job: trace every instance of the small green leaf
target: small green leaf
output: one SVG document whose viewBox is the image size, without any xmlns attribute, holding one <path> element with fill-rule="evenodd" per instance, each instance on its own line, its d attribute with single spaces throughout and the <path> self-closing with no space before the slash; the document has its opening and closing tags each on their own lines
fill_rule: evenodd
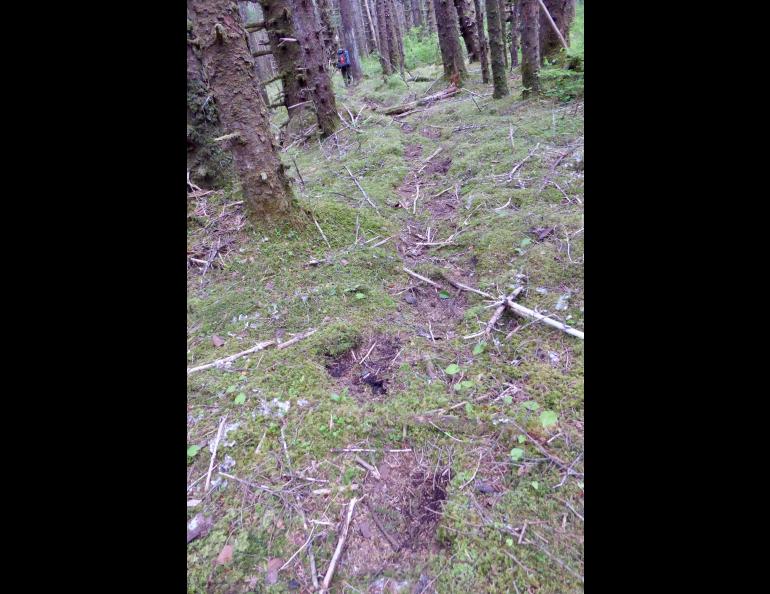
<svg viewBox="0 0 770 594">
<path fill-rule="evenodd" d="M 517 461 L 521 459 L 522 458 L 524 454 L 524 450 L 520 448 L 513 448 L 510 452 L 510 456 L 513 461 Z"/>
<path fill-rule="evenodd" d="M 473 355 L 479 355 L 484 352 L 485 349 L 487 345 L 486 342 L 482 341 L 475 346 L 473 350 Z"/>
<path fill-rule="evenodd" d="M 458 373 L 460 371 L 460 367 L 456 364 L 452 363 L 444 370 L 446 374 L 450 375 L 454 375 Z"/>
<path fill-rule="evenodd" d="M 445 290 L 441 290 L 439 293 L 439 297 L 442 299 L 448 299 L 450 298 L 450 294 Z"/>
<path fill-rule="evenodd" d="M 531 481 L 530 483 L 532 487 L 536 490 L 540 489 L 539 488 L 539 482 L 535 481 Z"/>
<path fill-rule="evenodd" d="M 517 438 L 518 442 L 521 444 L 525 443 L 526 439 L 524 435 L 519 435 Z"/>
<path fill-rule="evenodd" d="M 535 401 L 527 401 L 522 403 L 523 407 L 529 409 L 527 410 L 533 411 L 537 410 L 539 408 L 539 404 Z"/>
<path fill-rule="evenodd" d="M 198 452 L 201 448 L 201 447 L 197 445 L 193 445 L 188 447 L 187 452 L 187 456 L 190 457 L 194 457 Z"/>
<path fill-rule="evenodd" d="M 471 404 L 470 403 L 466 403 L 465 406 L 465 411 L 467 416 L 469 416 L 469 417 L 473 415 L 473 408 Z"/>
<path fill-rule="evenodd" d="M 581 480 L 581 482 L 578 482 L 578 485 L 581 490 L 584 490 L 584 484 Z"/>
<path fill-rule="evenodd" d="M 509 538 L 506 539 L 506 544 L 508 547 L 512 547 L 514 543 L 513 539 Z"/>
<path fill-rule="evenodd" d="M 513 400 L 511 396 L 507 395 L 503 397 L 503 400 L 506 405 L 508 405 L 512 404 Z"/>
<path fill-rule="evenodd" d="M 540 414 L 540 421 L 544 428 L 547 428 L 551 426 L 556 424 L 558 420 L 558 417 L 556 413 L 547 409 Z"/>
<path fill-rule="evenodd" d="M 364 293 L 358 292 L 356 293 L 355 294 L 355 298 L 358 300 L 365 299 L 366 297 L 366 295 Z"/>
<path fill-rule="evenodd" d="M 232 393 L 236 390 L 236 386 L 234 385 L 232 385 L 227 388 L 226 393 L 228 394 Z"/>
<path fill-rule="evenodd" d="M 341 396 L 340 395 L 336 393 L 332 393 L 331 396 L 330 395 L 332 401 L 338 402 L 341 400 Z"/>
<path fill-rule="evenodd" d="M 532 242 L 533 241 L 529 238 L 526 238 L 521 241 L 520 246 L 523 248 L 531 244 Z"/>
<path fill-rule="evenodd" d="M 239 405 L 245 403 L 246 399 L 246 395 L 244 392 L 240 392 L 236 397 L 234 400 L 234 403 Z"/>
</svg>

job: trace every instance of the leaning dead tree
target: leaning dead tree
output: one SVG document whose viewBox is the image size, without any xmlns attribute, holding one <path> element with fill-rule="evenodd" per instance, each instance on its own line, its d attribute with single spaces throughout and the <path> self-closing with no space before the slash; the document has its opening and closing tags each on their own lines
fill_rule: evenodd
<svg viewBox="0 0 770 594">
<path fill-rule="evenodd" d="M 188 0 L 194 32 L 201 52 L 203 66 L 219 108 L 221 119 L 242 187 L 244 200 L 253 219 L 263 220 L 288 215 L 294 205 L 293 196 L 270 130 L 268 113 L 260 98 L 255 82 L 254 66 L 236 4 L 228 0 Z"/>
<path fill-rule="evenodd" d="M 487 16 L 487 22 L 489 34 L 490 54 L 494 91 L 493 89 L 493 98 L 500 98 L 508 95 L 509 92 L 506 75 L 506 69 L 503 57 L 505 53 L 505 50 L 502 39 L 502 22 L 500 11 L 500 5 L 497 0 L 486 0 Z"/>
<path fill-rule="evenodd" d="M 458 84 L 467 76 L 467 72 L 459 39 L 458 16 L 452 0 L 431 0 L 435 11 L 435 19 L 444 69 L 444 77 Z"/>
<path fill-rule="evenodd" d="M 547 58 L 553 57 L 559 53 L 564 46 L 569 44 L 569 30 L 575 15 L 575 0 L 542 0 L 539 22 L 539 48 L 541 64 Z"/>
<path fill-rule="evenodd" d="M 520 0 L 521 36 L 522 58 L 521 71 L 524 90 L 522 96 L 526 98 L 533 94 L 538 94 L 540 90 L 539 73 L 540 62 L 539 53 L 539 0 Z"/>
</svg>

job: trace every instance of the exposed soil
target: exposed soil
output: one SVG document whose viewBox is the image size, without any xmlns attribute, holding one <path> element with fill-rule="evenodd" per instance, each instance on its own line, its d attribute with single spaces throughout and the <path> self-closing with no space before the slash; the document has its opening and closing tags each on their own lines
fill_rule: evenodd
<svg viewBox="0 0 770 594">
<path fill-rule="evenodd" d="M 393 361 L 401 347 L 401 341 L 396 337 L 390 337 L 382 335 L 376 335 L 370 338 L 362 340 L 355 352 L 355 358 L 352 352 L 345 353 L 335 358 L 330 359 L 326 366 L 329 375 L 334 378 L 341 387 L 347 387 L 350 394 L 362 399 L 370 400 L 382 397 L 387 394 L 392 376 Z"/>
<path fill-rule="evenodd" d="M 386 570 L 396 570 L 402 577 L 418 564 L 423 563 L 430 553 L 441 549 L 436 539 L 436 531 L 447 494 L 446 487 L 449 480 L 449 470 L 442 467 L 436 469 L 419 463 L 413 453 L 388 453 L 377 466 L 383 480 L 377 480 L 370 472 L 364 484 L 365 502 L 357 511 L 350 529 L 350 538 L 342 564 L 350 575 L 360 576 L 369 575 L 373 577 Z"/>
</svg>

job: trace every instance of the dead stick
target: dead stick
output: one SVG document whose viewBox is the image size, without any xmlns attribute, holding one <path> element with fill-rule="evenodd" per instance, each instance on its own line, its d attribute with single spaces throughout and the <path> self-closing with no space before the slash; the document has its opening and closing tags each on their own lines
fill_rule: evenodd
<svg viewBox="0 0 770 594">
<path fill-rule="evenodd" d="M 372 473 L 373 476 L 378 480 L 382 480 L 379 472 L 377 468 L 364 461 L 360 456 L 356 455 L 354 460 L 360 465 Z"/>
<path fill-rule="evenodd" d="M 490 319 L 485 329 L 485 335 L 489 335 L 497 322 L 502 315 L 505 310 L 507 303 L 503 302 L 495 311 L 493 315 Z M 520 294 L 524 287 L 517 287 L 511 294 L 507 299 L 513 300 Z"/>
<path fill-rule="evenodd" d="M 316 226 L 324 240 L 330 250 L 331 246 L 322 229 L 316 219 L 313 215 L 313 220 Z"/>
<path fill-rule="evenodd" d="M 346 171 L 348 172 L 350 176 L 356 184 L 359 189 L 362 193 L 364 197 L 371 206 L 377 210 L 376 205 L 372 202 L 363 188 L 356 178 L 352 173 L 346 165 L 345 167 Z"/>
<path fill-rule="evenodd" d="M 506 299 L 506 305 L 514 312 L 525 317 L 539 321 L 541 321 L 545 324 L 562 331 L 577 338 L 584 339 L 584 332 L 571 328 L 560 322 L 559 322 L 514 302 L 510 299 Z"/>
<path fill-rule="evenodd" d="M 440 285 L 433 281 L 409 269 L 405 267 L 402 269 L 408 274 L 439 289 L 443 289 Z"/>
<path fill-rule="evenodd" d="M 449 279 L 448 278 L 448 282 L 453 286 L 459 289 L 472 292 L 491 299 L 495 299 L 495 297 L 490 294 L 485 292 L 468 286 L 453 280 Z"/>
<path fill-rule="evenodd" d="M 218 429 L 214 444 L 214 448 L 211 457 L 206 480 L 204 490 L 204 492 L 208 492 L 210 484 L 211 475 L 213 468 L 216 455 L 222 432 L 227 417 L 227 413 L 221 420 Z"/>
<path fill-rule="evenodd" d="M 544 0 L 538 0 L 539 4 L 551 26 L 558 37 L 563 46 L 565 50 L 569 49 L 567 44 L 562 34 L 555 23 L 543 1 Z"/>
<path fill-rule="evenodd" d="M 328 568 L 322 584 L 321 592 L 327 592 L 332 579 L 339 559 L 346 540 L 354 508 L 359 499 L 353 497 L 349 504 L 345 522 L 336 547 L 335 551 Z"/>
<path fill-rule="evenodd" d="M 245 355 L 262 350 L 276 343 L 273 339 L 269 341 L 261 342 L 251 348 L 236 354 L 217 360 L 211 363 L 188 369 L 187 371 L 188 375 L 194 372 L 204 370 L 213 367 L 218 367 L 223 365 Z"/>
<path fill-rule="evenodd" d="M 559 458 L 552 454 L 546 449 L 535 439 L 531 435 L 527 433 L 525 429 L 512 420 L 509 420 L 510 424 L 512 425 L 529 439 L 538 450 L 550 460 L 562 468 L 562 469 L 567 468 L 567 464 Z"/>
</svg>

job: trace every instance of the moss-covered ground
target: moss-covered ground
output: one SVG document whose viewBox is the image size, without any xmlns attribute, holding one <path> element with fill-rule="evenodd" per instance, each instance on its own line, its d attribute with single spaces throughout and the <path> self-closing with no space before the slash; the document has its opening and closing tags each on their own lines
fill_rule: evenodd
<svg viewBox="0 0 770 594">
<path fill-rule="evenodd" d="M 312 550 L 320 582 L 329 565 L 350 496 L 361 497 L 331 589 L 336 592 L 573 592 L 583 590 L 583 340 L 506 312 L 489 335 L 481 334 L 494 310 L 489 299 L 451 286 L 449 278 L 499 297 L 523 286 L 518 302 L 583 331 L 583 109 L 580 97 L 521 100 L 521 81 L 516 68 L 509 74 L 510 96 L 496 101 L 473 63 L 465 92 L 398 119 L 381 114 L 381 108 L 441 90 L 443 82 L 405 82 L 397 75 L 383 81 L 375 61 L 368 61 L 364 81 L 348 90 L 336 74 L 338 105 L 347 123 L 335 137 L 296 145 L 281 154 L 294 179 L 293 188 L 304 214 L 301 223 L 258 230 L 245 221 L 237 185 L 196 199 L 189 210 L 189 254 L 201 261 L 219 248 L 212 266 L 191 262 L 188 277 L 188 368 L 273 340 L 283 342 L 311 328 L 317 332 L 285 349 L 271 347 L 236 360 L 229 366 L 188 374 L 188 516 L 211 519 L 211 530 L 188 544 L 188 588 L 190 592 L 281 592 L 313 589 L 306 550 L 275 573 L 313 534 Z M 219 444 L 210 488 L 203 489 L 211 455 L 209 447 L 225 414 L 227 431 Z M 435 80 L 441 67 L 416 63 L 409 68 L 412 75 Z M 404 266 L 430 278 L 442 286 L 440 290 L 405 274 Z M 355 460 L 356 454 L 381 471 L 380 481 Z M 225 545 L 232 546 L 232 559 L 216 563 Z M 349 168 L 376 208 L 369 204 L 344 167 Z"/>
</svg>

